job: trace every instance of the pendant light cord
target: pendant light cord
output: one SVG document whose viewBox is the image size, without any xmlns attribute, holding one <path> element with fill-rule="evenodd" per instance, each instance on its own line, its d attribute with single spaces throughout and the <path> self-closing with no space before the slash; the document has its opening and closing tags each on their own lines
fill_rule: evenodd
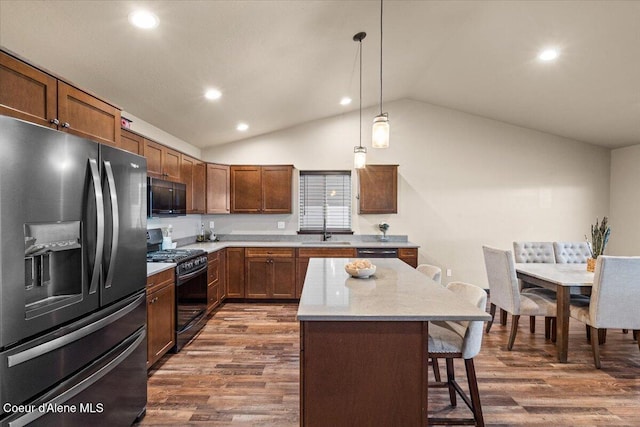
<svg viewBox="0 0 640 427">
<path fill-rule="evenodd" d="M 381 0 L 380 3 L 380 113 L 382 116 L 383 112 L 383 68 L 382 64 L 383 42 L 383 0 Z"/>
<path fill-rule="evenodd" d="M 362 114 L 362 41 L 360 38 L 359 43 L 359 57 L 360 65 L 359 80 L 359 109 L 360 113 L 359 136 L 359 147 L 362 148 Z"/>
</svg>

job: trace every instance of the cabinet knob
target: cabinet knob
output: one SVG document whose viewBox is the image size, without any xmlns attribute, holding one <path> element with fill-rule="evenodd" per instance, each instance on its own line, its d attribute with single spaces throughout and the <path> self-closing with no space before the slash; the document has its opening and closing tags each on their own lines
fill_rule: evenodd
<svg viewBox="0 0 640 427">
<path fill-rule="evenodd" d="M 63 122 L 61 126 L 64 128 L 70 128 L 70 124 L 67 122 Z"/>
<path fill-rule="evenodd" d="M 60 123 L 58 119 L 56 118 L 50 120 L 50 123 L 56 125 L 57 127 Z"/>
</svg>

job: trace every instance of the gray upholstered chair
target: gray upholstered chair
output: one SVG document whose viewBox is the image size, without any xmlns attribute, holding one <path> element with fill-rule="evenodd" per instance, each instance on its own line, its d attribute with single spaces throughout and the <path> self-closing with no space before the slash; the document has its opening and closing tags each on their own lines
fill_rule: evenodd
<svg viewBox="0 0 640 427">
<path fill-rule="evenodd" d="M 521 293 L 516 274 L 513 254 L 509 251 L 483 246 L 484 257 L 490 292 L 490 312 L 492 319 L 487 323 L 486 333 L 490 331 L 495 315 L 496 306 L 512 314 L 512 324 L 507 349 L 512 350 L 516 335 L 520 315 L 533 316 L 545 316 L 545 337 L 550 338 L 553 325 L 557 310 L 555 299 L 553 295 L 532 293 Z"/>
<path fill-rule="evenodd" d="M 631 329 L 636 330 L 640 329 L 640 316 L 637 311 L 640 306 L 640 257 L 625 257 L 599 256 L 597 260 L 591 297 L 589 301 L 579 300 L 571 302 L 570 311 L 570 316 L 584 323 L 590 327 L 590 334 L 594 360 L 596 368 L 600 369 L 599 342 L 600 331 L 609 328 Z M 638 344 L 640 350 L 640 338 Z"/>
<path fill-rule="evenodd" d="M 554 254 L 554 247 L 552 242 L 541 242 L 519 241 L 513 241 L 514 257 L 516 263 L 556 263 L 556 258 Z"/>
<path fill-rule="evenodd" d="M 441 282 L 441 275 L 442 271 L 440 267 L 428 264 L 421 264 L 416 267 L 417 270 L 426 275 L 435 281 L 440 284 Z"/>
<path fill-rule="evenodd" d="M 556 263 L 566 264 L 569 263 L 587 263 L 587 259 L 591 257 L 591 251 L 587 242 L 553 242 L 553 247 L 555 255 L 555 259 Z"/>
<path fill-rule="evenodd" d="M 474 422 L 476 426 L 484 426 L 483 418 L 473 358 L 480 352 L 483 335 L 483 321 L 448 321 L 429 324 L 429 338 L 428 342 L 429 358 L 445 358 L 447 369 L 447 382 L 430 383 L 428 387 L 445 387 L 449 389 L 450 402 L 453 407 L 457 406 L 456 395 L 457 392 L 473 413 L 473 419 L 445 419 L 429 418 L 429 424 L 436 425 L 444 421 L 448 424 L 455 422 L 468 424 Z M 457 294 L 463 299 L 482 309 L 486 308 L 487 294 L 481 287 L 461 282 L 452 282 L 447 285 L 448 289 Z M 464 359 L 469 389 L 469 396 L 465 395 L 462 389 L 455 379 L 453 358 L 460 358 Z"/>
</svg>

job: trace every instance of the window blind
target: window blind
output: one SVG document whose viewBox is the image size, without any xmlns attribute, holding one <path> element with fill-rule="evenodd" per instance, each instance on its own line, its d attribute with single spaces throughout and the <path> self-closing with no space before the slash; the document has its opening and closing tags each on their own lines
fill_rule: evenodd
<svg viewBox="0 0 640 427">
<path fill-rule="evenodd" d="M 325 229 L 330 232 L 351 231 L 351 171 L 300 171 L 300 197 L 299 201 L 300 221 L 299 225 L 300 231 L 316 231 L 321 232 Z"/>
</svg>

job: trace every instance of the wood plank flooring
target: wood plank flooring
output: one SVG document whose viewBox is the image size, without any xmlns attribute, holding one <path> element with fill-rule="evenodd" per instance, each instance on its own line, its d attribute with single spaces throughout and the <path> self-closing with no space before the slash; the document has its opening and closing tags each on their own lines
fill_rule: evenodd
<svg viewBox="0 0 640 427">
<path fill-rule="evenodd" d="M 149 373 L 147 414 L 139 426 L 265 426 L 282 427 L 299 426 L 299 328 L 295 318 L 297 304 L 228 303 L 219 309 L 210 319 L 197 338 L 179 353 L 165 356 Z M 584 325 L 576 321 L 571 322 L 568 365 L 557 363 L 554 344 L 544 339 L 542 318 L 538 320 L 536 334 L 529 333 L 528 319 L 521 321 L 513 351 L 507 351 L 506 346 L 510 325 L 510 318 L 506 327 L 494 322 L 491 332 L 485 336 L 481 353 L 475 360 L 486 426 L 640 426 L 640 351 L 631 334 L 623 334 L 618 330 L 609 331 L 606 344 L 601 347 L 602 370 L 595 370 L 589 344 L 586 340 Z M 430 415 L 461 417 L 470 415 L 466 406 L 460 400 L 457 408 L 449 408 L 447 390 L 431 389 L 429 397 Z M 466 383 L 463 364 L 456 361 L 457 376 L 461 385 Z"/>
</svg>

